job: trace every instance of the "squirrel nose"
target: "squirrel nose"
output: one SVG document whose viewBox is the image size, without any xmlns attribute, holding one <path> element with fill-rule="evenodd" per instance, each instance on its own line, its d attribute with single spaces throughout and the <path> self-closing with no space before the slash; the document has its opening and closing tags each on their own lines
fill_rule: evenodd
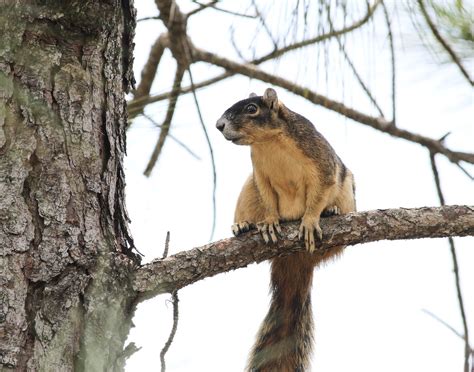
<svg viewBox="0 0 474 372">
<path fill-rule="evenodd" d="M 217 121 L 216 126 L 216 128 L 220 131 L 222 132 L 223 131 L 225 126 L 227 122 L 228 121 L 224 118 L 222 117 Z"/>
</svg>

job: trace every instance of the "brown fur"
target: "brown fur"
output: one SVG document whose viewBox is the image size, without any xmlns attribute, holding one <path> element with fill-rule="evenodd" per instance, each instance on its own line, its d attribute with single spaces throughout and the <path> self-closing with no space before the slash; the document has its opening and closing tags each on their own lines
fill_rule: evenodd
<svg viewBox="0 0 474 372">
<path fill-rule="evenodd" d="M 254 372 L 300 372 L 308 370 L 313 341 L 312 336 L 313 326 L 310 293 L 314 266 L 341 252 L 343 247 L 323 255 L 313 254 L 321 231 L 319 225 L 320 216 L 324 211 L 336 210 L 341 213 L 347 213 L 355 210 L 353 174 L 347 169 L 329 144 L 307 119 L 291 111 L 278 101 L 275 91 L 267 89 L 262 97 L 252 95 L 249 99 L 240 101 L 226 111 L 216 125 L 226 138 L 238 144 L 250 145 L 254 172 L 245 183 L 238 199 L 233 230 L 237 234 L 257 225 L 266 241 L 276 241 L 280 221 L 301 219 L 300 237 L 304 239 L 308 252 L 299 253 L 286 257 L 273 259 L 271 266 L 271 286 L 272 298 L 270 308 L 262 324 L 249 359 L 248 370 Z"/>
</svg>

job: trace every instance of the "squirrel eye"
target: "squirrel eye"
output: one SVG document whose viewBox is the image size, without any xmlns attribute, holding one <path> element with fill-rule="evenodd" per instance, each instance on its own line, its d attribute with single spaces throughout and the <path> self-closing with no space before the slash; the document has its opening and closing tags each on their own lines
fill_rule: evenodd
<svg viewBox="0 0 474 372">
<path fill-rule="evenodd" d="M 250 104 L 245 108 L 247 113 L 253 114 L 257 112 L 257 106 L 254 104 Z"/>
</svg>

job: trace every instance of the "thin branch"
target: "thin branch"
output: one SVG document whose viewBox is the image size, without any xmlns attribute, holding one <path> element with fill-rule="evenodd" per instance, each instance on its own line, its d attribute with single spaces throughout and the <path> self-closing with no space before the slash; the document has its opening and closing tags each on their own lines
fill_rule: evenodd
<svg viewBox="0 0 474 372">
<path fill-rule="evenodd" d="M 446 40 L 442 37 L 426 9 L 423 0 L 418 0 L 418 3 L 423 16 L 431 31 L 433 35 L 436 39 L 450 56 L 452 60 L 458 67 L 461 72 L 465 77 L 471 85 L 474 85 L 474 81 L 470 76 L 468 72 L 463 65 L 460 59 Z"/>
<path fill-rule="evenodd" d="M 203 160 L 195 153 L 184 143 L 176 137 L 170 133 L 168 133 L 168 136 L 180 146 L 185 150 L 193 157 L 197 160 Z M 163 125 L 158 124 L 155 120 L 146 114 L 142 112 L 142 116 L 146 118 L 149 121 L 155 126 L 159 128 L 163 128 Z"/>
<path fill-rule="evenodd" d="M 433 174 L 436 188 L 438 196 L 440 203 L 441 207 L 445 205 L 445 201 L 444 196 L 441 189 L 440 182 L 439 173 L 436 164 L 435 159 L 435 155 L 432 153 L 430 153 L 430 161 Z"/>
<path fill-rule="evenodd" d="M 459 164 L 456 164 L 459 169 L 468 177 L 471 181 L 474 180 L 474 177 L 464 168 Z"/>
<path fill-rule="evenodd" d="M 139 22 L 151 20 L 157 20 L 161 18 L 158 16 L 154 16 L 152 17 L 146 17 L 138 19 L 137 22 Z"/>
<path fill-rule="evenodd" d="M 214 6 L 211 7 L 211 9 L 228 14 L 240 17 L 254 19 L 256 18 L 256 15 L 249 15 L 237 12 L 232 11 L 218 7 L 214 5 Z M 200 5 L 206 5 L 194 0 L 192 2 L 197 4 Z"/>
<path fill-rule="evenodd" d="M 176 333 L 178 324 L 179 314 L 179 310 L 178 305 L 179 301 L 178 297 L 177 290 L 172 292 L 173 315 L 173 325 L 169 337 L 160 353 L 161 368 L 161 372 L 165 372 L 166 370 L 165 355 L 169 349 Z"/>
<path fill-rule="evenodd" d="M 339 47 L 339 48 L 356 79 L 363 90 L 366 94 L 369 99 L 377 110 L 380 116 L 383 118 L 385 117 L 382 110 L 374 97 L 371 93 L 367 85 L 365 84 L 348 54 L 347 53 L 345 48 L 341 40 L 340 36 L 335 37 Z M 329 5 L 327 5 L 327 18 L 330 28 L 331 32 L 334 32 L 333 24 L 331 19 Z"/>
<path fill-rule="evenodd" d="M 266 61 L 279 57 L 288 52 L 297 49 L 304 47 L 330 39 L 336 37 L 341 36 L 348 33 L 353 31 L 359 28 L 365 24 L 370 20 L 376 9 L 381 2 L 381 0 L 377 0 L 368 10 L 364 17 L 350 25 L 339 30 L 331 31 L 327 33 L 311 38 L 297 42 L 281 48 L 270 53 L 264 57 L 260 58 L 253 62 L 253 64 L 259 64 Z"/>
<path fill-rule="evenodd" d="M 464 371 L 468 372 L 469 366 L 469 360 L 471 349 L 469 342 L 469 333 L 466 316 L 463 297 L 461 290 L 459 269 L 456 251 L 454 241 L 452 237 L 448 237 L 449 245 L 452 258 L 453 262 L 453 269 L 455 278 L 455 282 L 457 295 L 459 308 L 463 324 L 464 334 L 465 348 Z M 441 206 L 445 206 L 445 201 L 440 182 L 439 173 L 436 164 L 435 159 L 435 155 L 432 153 L 430 153 L 430 159 L 435 183 L 439 199 Z"/>
<path fill-rule="evenodd" d="M 447 157 L 451 162 L 456 163 L 462 160 L 474 164 L 474 154 L 470 153 L 452 151 L 448 149 L 439 141 L 396 127 L 382 118 L 378 118 L 370 116 L 347 106 L 340 102 L 332 100 L 309 89 L 296 84 L 279 76 L 273 75 L 259 69 L 253 65 L 238 63 L 209 52 L 194 48 L 193 51 L 193 58 L 199 60 L 222 67 L 228 70 L 278 86 L 304 98 L 313 103 L 340 114 L 355 121 L 396 137 L 405 139 L 419 144 L 426 147 L 431 151 L 435 153 L 441 153 Z"/>
<path fill-rule="evenodd" d="M 171 92 L 154 95 L 132 100 L 128 102 L 128 108 L 129 114 L 135 113 L 140 111 L 146 105 L 161 101 L 166 100 L 170 98 Z M 212 78 L 199 83 L 195 83 L 194 87 L 196 90 L 202 88 L 209 86 L 227 78 L 236 74 L 227 72 Z M 192 93 L 192 86 L 188 86 L 180 89 L 179 94 L 181 95 L 185 94 Z"/>
<path fill-rule="evenodd" d="M 245 59 L 236 42 L 234 35 L 235 35 L 235 31 L 232 25 L 230 27 L 229 33 L 230 31 L 230 41 L 234 49 L 238 56 L 241 60 L 245 61 Z"/>
<path fill-rule="evenodd" d="M 251 2 L 257 16 L 261 25 L 264 29 L 267 35 L 272 42 L 275 50 L 278 48 L 278 44 L 274 37 L 273 36 L 270 29 L 269 28 L 255 1 L 256 0 L 252 0 Z"/>
<path fill-rule="evenodd" d="M 363 90 L 366 94 L 369 99 L 379 113 L 380 117 L 384 118 L 385 116 L 382 110 L 378 104 L 375 98 L 371 93 L 369 88 L 368 87 L 364 82 L 361 77 L 351 60 L 345 49 L 344 45 L 342 43 L 338 37 L 338 43 L 341 51 L 345 59 L 353 73 L 356 79 Z"/>
<path fill-rule="evenodd" d="M 188 72 L 192 89 L 193 96 L 195 103 L 200 123 L 205 136 L 209 151 L 211 160 L 213 180 L 212 202 L 213 210 L 213 215 L 211 232 L 209 240 L 212 240 L 215 230 L 217 213 L 216 210 L 216 194 L 217 178 L 216 167 L 213 149 L 202 115 L 196 92 L 194 88 L 194 83 L 192 74 L 190 66 L 188 68 Z"/>
<path fill-rule="evenodd" d="M 146 63 L 142 70 L 140 82 L 137 88 L 133 93 L 134 95 L 134 99 L 149 96 L 152 84 L 155 78 L 158 67 L 162 57 L 167 39 L 167 35 L 161 34 L 157 39 L 151 49 Z M 143 112 L 144 107 L 141 107 L 140 110 L 133 112 L 129 112 L 129 119 L 132 119 Z"/>
<path fill-rule="evenodd" d="M 453 327 L 433 313 L 426 309 L 422 309 L 422 311 L 437 321 L 442 324 L 450 330 L 457 336 L 463 340 L 465 339 L 463 335 L 460 333 Z"/>
<path fill-rule="evenodd" d="M 343 35 L 361 27 L 370 20 L 376 8 L 380 4 L 381 0 L 377 0 L 374 4 L 362 18 L 351 25 L 343 28 L 339 30 L 319 35 L 313 38 L 302 40 L 273 51 L 265 55 L 250 62 L 252 65 L 258 65 L 279 57 L 291 51 L 325 41 L 331 38 Z M 129 113 L 135 112 L 140 110 L 145 106 L 152 103 L 167 99 L 169 99 L 171 92 L 162 94 L 134 99 L 128 103 L 128 107 Z M 195 89 L 199 89 L 216 83 L 238 73 L 236 72 L 228 71 L 227 72 L 202 82 L 195 84 Z M 192 93 L 192 87 L 188 86 L 180 90 L 180 94 Z"/>
<path fill-rule="evenodd" d="M 165 242 L 165 246 L 162 258 L 163 259 L 167 258 L 169 249 L 170 236 L 170 232 L 168 230 L 166 235 Z"/>
<path fill-rule="evenodd" d="M 156 260 L 137 269 L 132 286 L 139 295 L 138 302 L 162 293 L 171 292 L 200 280 L 217 274 L 244 267 L 252 263 L 261 262 L 277 256 L 285 255 L 304 250 L 304 245 L 298 238 L 298 222 L 282 224 L 282 236 L 278 244 L 265 245 L 258 232 L 252 231 L 235 238 L 225 239 L 173 255 L 163 260 Z M 324 238 L 319 251 L 325 252 L 339 246 L 346 246 L 382 240 L 429 238 L 452 236 L 474 236 L 474 206 L 446 206 L 429 208 L 375 210 L 325 218 L 320 221 Z"/>
<path fill-rule="evenodd" d="M 392 27 L 390 18 L 388 10 L 384 1 L 382 1 L 382 6 L 388 32 L 389 43 L 390 47 L 391 59 L 391 81 L 392 91 L 391 95 L 392 103 L 392 121 L 393 125 L 396 125 L 396 63 L 395 54 L 394 41 Z"/>
<path fill-rule="evenodd" d="M 167 43 L 167 34 L 162 34 L 157 38 L 155 42 L 151 48 L 147 61 L 142 70 L 140 82 L 137 88 L 134 92 L 134 96 L 139 98 L 145 96 L 149 95 L 152 84 L 154 79 L 156 75 L 157 69 L 162 57 L 165 47 Z"/>
<path fill-rule="evenodd" d="M 174 113 L 177 101 L 179 94 L 180 87 L 184 73 L 184 68 L 178 64 L 175 76 L 172 93 L 170 97 L 168 108 L 165 119 L 162 125 L 160 135 L 154 149 L 144 173 L 145 176 L 150 176 L 152 169 L 153 169 L 160 154 L 168 134 L 171 123 Z"/>
<path fill-rule="evenodd" d="M 197 1 L 193 1 L 193 3 L 197 4 L 199 7 L 191 11 L 186 14 L 186 18 L 190 18 L 189 17 L 198 13 L 210 7 L 214 7 L 214 5 L 219 1 L 217 0 L 213 0 L 208 3 L 204 4 Z"/>
</svg>

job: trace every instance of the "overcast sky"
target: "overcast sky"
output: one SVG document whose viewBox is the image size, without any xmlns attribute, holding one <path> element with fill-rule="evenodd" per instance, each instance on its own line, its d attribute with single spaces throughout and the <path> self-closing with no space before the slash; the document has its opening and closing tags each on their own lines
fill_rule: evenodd
<svg viewBox="0 0 474 372">
<path fill-rule="evenodd" d="M 457 336 L 421 310 L 429 310 L 462 332 L 448 243 L 444 238 L 413 241 L 380 242 L 348 247 L 341 258 L 316 271 L 312 291 L 316 338 L 313 370 L 321 372 L 338 371 L 462 371 L 464 345 Z M 212 173 L 207 146 L 191 95 L 180 97 L 170 132 L 189 146 L 202 160 L 196 160 L 169 138 L 150 179 L 142 175 L 159 134 L 159 129 L 142 117 L 137 118 L 128 133 L 128 155 L 126 159 L 127 201 L 135 242 L 146 263 L 162 255 L 166 231 L 171 231 L 170 254 L 208 243 L 212 222 Z M 268 308 L 269 264 L 264 263 L 203 280 L 179 291 L 180 313 L 178 330 L 167 356 L 167 371 L 192 371 L 201 372 L 242 371 L 259 325 Z M 358 210 L 368 210 L 385 208 L 435 206 L 439 205 L 426 148 L 391 137 L 312 104 L 277 87 L 279 98 L 291 109 L 307 117 L 330 142 L 356 178 Z M 398 73 L 397 82 L 398 126 L 436 139 L 451 131 L 446 143 L 453 150 L 473 152 L 474 132 L 472 120 L 474 113 L 472 91 L 454 66 L 439 66 L 417 43 L 415 33 L 400 3 L 396 22 Z M 217 165 L 217 224 L 213 240 L 229 237 L 236 200 L 243 183 L 251 170 L 249 148 L 228 143 L 215 128 L 215 122 L 230 105 L 254 92 L 260 95 L 268 85 L 243 77 L 235 77 L 198 92 L 198 97 L 213 146 Z M 264 68 L 345 103 L 363 112 L 375 113 L 340 57 L 332 59 L 326 75 L 324 54 L 313 48 L 296 53 Z M 139 305 L 129 339 L 142 348 L 127 363 L 126 372 L 159 371 L 159 354 L 171 329 L 172 309 L 169 295 L 163 295 Z M 377 22 L 346 45 L 389 117 L 391 108 L 388 46 L 380 10 Z M 189 32 L 195 45 L 233 59 L 238 58 L 229 40 L 229 25 L 233 25 L 237 42 L 246 56 L 251 57 L 253 52 L 245 48 L 252 36 L 251 21 L 207 9 L 190 20 Z M 474 204 L 474 184 L 442 156 L 437 156 L 447 204 Z M 474 242 L 473 237 L 456 239 L 466 309 L 474 339 Z M 138 80 L 150 48 L 163 28 L 161 21 L 148 21 L 137 24 L 134 74 Z M 175 63 L 166 53 L 151 93 L 168 92 L 174 74 Z M 197 82 L 220 73 L 220 69 L 193 64 L 193 78 Z M 139 18 L 158 14 L 153 0 L 136 1 Z M 166 101 L 147 107 L 146 113 L 161 123 L 166 110 Z M 274 7 L 270 24 L 283 28 L 285 6 Z M 224 1 L 222 7 L 245 12 L 247 2 Z M 256 40 L 256 55 L 270 51 L 263 35 Z M 178 1 L 183 10 L 190 9 L 188 2 Z M 268 1 L 261 8 L 268 10 Z"/>
</svg>

